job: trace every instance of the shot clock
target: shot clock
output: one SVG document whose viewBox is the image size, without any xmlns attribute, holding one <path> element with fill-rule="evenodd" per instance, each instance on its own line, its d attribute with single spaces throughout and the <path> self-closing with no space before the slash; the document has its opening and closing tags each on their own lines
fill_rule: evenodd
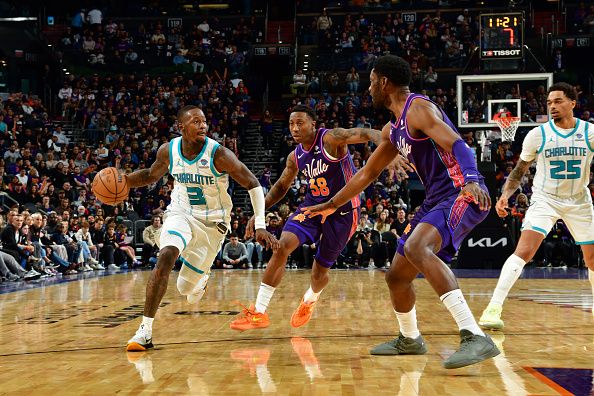
<svg viewBox="0 0 594 396">
<path fill-rule="evenodd" d="M 480 15 L 480 58 L 483 60 L 508 59 L 521 59 L 523 56 L 523 48 L 524 18 L 522 12 L 512 12 L 510 13 L 493 13 Z"/>
</svg>

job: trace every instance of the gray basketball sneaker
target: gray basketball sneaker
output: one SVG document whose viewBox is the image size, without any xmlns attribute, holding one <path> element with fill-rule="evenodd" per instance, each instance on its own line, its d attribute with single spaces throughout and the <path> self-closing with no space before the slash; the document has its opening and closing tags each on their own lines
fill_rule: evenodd
<svg viewBox="0 0 594 396">
<path fill-rule="evenodd" d="M 427 348 L 422 336 L 415 338 L 404 337 L 400 332 L 398 337 L 393 340 L 377 345 L 370 350 L 370 354 L 375 355 L 421 355 L 427 353 Z"/>
<path fill-rule="evenodd" d="M 461 329 L 460 334 L 461 339 L 459 349 L 446 360 L 443 363 L 444 368 L 449 369 L 459 368 L 477 363 L 496 356 L 500 354 L 500 351 L 488 335 L 482 336 L 476 335 L 465 329 Z"/>
</svg>

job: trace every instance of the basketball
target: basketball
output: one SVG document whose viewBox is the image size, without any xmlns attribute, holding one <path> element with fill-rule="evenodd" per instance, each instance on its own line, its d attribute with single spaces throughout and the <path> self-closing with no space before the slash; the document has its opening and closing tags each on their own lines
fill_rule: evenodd
<svg viewBox="0 0 594 396">
<path fill-rule="evenodd" d="M 102 169 L 94 178 L 92 184 L 92 193 L 103 203 L 109 205 L 115 205 L 127 199 L 129 192 L 129 188 L 126 182 L 126 178 L 113 167 Z"/>
</svg>

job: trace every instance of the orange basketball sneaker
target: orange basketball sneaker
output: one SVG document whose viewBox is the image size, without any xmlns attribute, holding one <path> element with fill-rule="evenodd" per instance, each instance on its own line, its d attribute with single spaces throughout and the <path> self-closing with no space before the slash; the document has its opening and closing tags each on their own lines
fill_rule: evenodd
<svg viewBox="0 0 594 396">
<path fill-rule="evenodd" d="M 314 307 L 317 301 L 309 303 L 305 303 L 303 297 L 299 306 L 293 314 L 291 318 L 291 325 L 296 328 L 304 325 L 309 322 L 313 312 Z"/>
<path fill-rule="evenodd" d="M 253 329 L 261 328 L 265 328 L 269 326 L 270 322 L 269 317 L 267 313 L 259 313 L 255 311 L 255 307 L 253 305 L 248 308 L 244 308 L 241 316 L 233 321 L 230 325 L 231 329 L 242 331 Z"/>
</svg>

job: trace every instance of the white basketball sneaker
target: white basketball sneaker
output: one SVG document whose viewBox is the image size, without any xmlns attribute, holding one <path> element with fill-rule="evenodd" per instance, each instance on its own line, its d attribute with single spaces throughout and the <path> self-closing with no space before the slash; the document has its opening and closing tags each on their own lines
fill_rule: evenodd
<svg viewBox="0 0 594 396">
<path fill-rule="evenodd" d="M 195 287 L 194 292 L 191 294 L 187 295 L 187 299 L 188 303 L 193 304 L 197 303 L 201 300 L 204 295 L 206 291 L 208 286 L 208 282 L 210 275 L 211 274 L 206 274 L 200 279 L 198 283 Z"/>
<path fill-rule="evenodd" d="M 136 352 L 145 351 L 148 349 L 153 348 L 152 339 L 152 334 L 146 329 L 144 324 L 141 324 L 135 335 L 128 341 L 126 350 L 130 352 Z"/>
</svg>

